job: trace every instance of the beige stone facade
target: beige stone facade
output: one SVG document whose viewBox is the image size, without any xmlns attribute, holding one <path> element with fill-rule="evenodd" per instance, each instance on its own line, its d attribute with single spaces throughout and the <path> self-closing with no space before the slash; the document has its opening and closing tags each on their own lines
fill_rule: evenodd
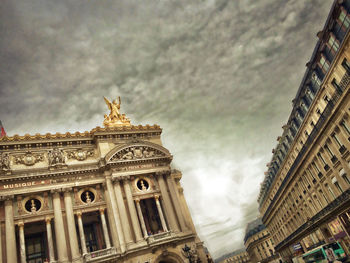
<svg viewBox="0 0 350 263">
<path fill-rule="evenodd" d="M 271 263 L 275 262 L 279 262 L 279 255 L 275 251 L 274 247 L 274 243 L 270 234 L 267 228 L 265 227 L 260 218 L 248 223 L 244 240 L 245 245 L 247 253 L 249 256 L 250 262 L 255 263 L 259 262 L 264 263 L 271 262 Z"/>
<path fill-rule="evenodd" d="M 181 172 L 170 168 L 172 156 L 162 145 L 160 136 L 162 131 L 159 126 L 127 126 L 104 128 L 98 127 L 89 132 L 78 133 L 15 136 L 0 138 L 0 189 L 1 193 L 0 210 L 0 262 L 14 263 L 62 262 L 133 262 L 138 263 L 149 262 L 188 262 L 189 256 L 193 262 L 207 262 L 202 243 L 198 237 L 180 184 Z"/>
<path fill-rule="evenodd" d="M 268 229 L 274 242 L 276 251 L 287 261 L 322 244 L 339 241 L 349 256 L 350 250 L 350 198 L 350 101 L 349 85 L 350 81 L 350 46 L 349 32 L 350 18 L 349 13 L 350 1 L 335 1 L 323 30 L 318 33 L 319 40 L 311 59 L 307 64 L 306 72 L 296 97 L 293 101 L 293 109 L 287 124 L 283 126 L 283 134 L 278 139 L 278 143 L 273 152 L 273 158 L 269 164 L 259 197 L 260 211 L 263 222 Z"/>
<path fill-rule="evenodd" d="M 224 256 L 225 257 L 218 262 L 220 263 L 251 263 L 248 253 L 244 250 L 246 249 L 241 249 L 243 250 L 236 251 L 231 254 Z"/>
</svg>

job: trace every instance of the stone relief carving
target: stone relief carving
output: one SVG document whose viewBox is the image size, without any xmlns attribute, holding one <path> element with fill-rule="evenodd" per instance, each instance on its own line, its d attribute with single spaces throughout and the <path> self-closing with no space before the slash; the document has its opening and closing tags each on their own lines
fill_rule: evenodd
<svg viewBox="0 0 350 263">
<path fill-rule="evenodd" d="M 31 166 L 38 162 L 44 161 L 43 154 L 35 154 L 29 151 L 24 154 L 20 155 L 17 155 L 13 157 L 15 158 L 14 160 L 15 164 L 23 164 L 27 166 Z"/>
<path fill-rule="evenodd" d="M 3 170 L 10 170 L 10 157 L 8 153 L 3 153 L 1 154 L 0 155 L 0 169 Z"/>
<path fill-rule="evenodd" d="M 64 151 L 57 148 L 53 148 L 55 149 L 49 151 L 48 153 L 48 157 L 49 165 L 50 166 L 62 165 L 65 164 L 65 157 L 63 152 Z"/>
<path fill-rule="evenodd" d="M 88 157 L 93 156 L 94 156 L 94 150 L 92 149 L 77 149 L 79 150 L 72 151 L 68 151 L 67 154 L 68 159 L 75 159 L 79 161 L 82 161 L 87 159 Z"/>
<path fill-rule="evenodd" d="M 134 146 L 125 149 L 116 154 L 112 159 L 113 160 L 134 160 L 141 159 L 158 157 L 165 156 L 165 154 L 153 148 L 145 146 Z"/>
</svg>

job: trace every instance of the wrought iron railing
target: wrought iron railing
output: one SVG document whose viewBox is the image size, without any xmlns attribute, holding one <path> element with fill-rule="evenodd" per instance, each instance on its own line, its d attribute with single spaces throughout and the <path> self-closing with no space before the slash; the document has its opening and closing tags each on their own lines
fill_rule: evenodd
<svg viewBox="0 0 350 263">
<path fill-rule="evenodd" d="M 320 211 L 316 214 L 310 219 L 302 225 L 286 238 L 274 247 L 277 251 L 278 250 L 285 245 L 290 241 L 294 239 L 298 234 L 302 233 L 302 231 L 306 230 L 310 226 L 314 225 L 316 223 L 326 215 L 332 212 L 336 209 L 342 205 L 347 201 L 349 201 L 350 193 L 350 189 L 348 189 L 339 196 Z"/>
<path fill-rule="evenodd" d="M 337 90 L 329 101 L 323 112 L 321 113 L 319 118 L 317 122 L 305 143 L 299 153 L 286 175 L 269 206 L 262 218 L 263 222 L 265 221 L 267 216 L 271 210 L 273 205 L 277 199 L 284 188 L 284 187 L 294 172 L 294 171 L 300 163 L 308 149 L 312 146 L 316 137 L 328 118 L 331 114 L 334 107 L 340 98 L 340 97 L 349 85 L 350 81 L 350 76 L 347 71 L 342 78 L 340 84 L 341 90 Z"/>
</svg>

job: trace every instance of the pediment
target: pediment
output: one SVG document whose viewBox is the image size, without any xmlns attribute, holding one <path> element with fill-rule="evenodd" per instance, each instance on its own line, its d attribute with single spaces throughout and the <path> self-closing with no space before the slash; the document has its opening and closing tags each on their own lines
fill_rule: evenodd
<svg viewBox="0 0 350 263">
<path fill-rule="evenodd" d="M 143 141 L 141 142 L 135 142 L 118 146 L 111 150 L 105 157 L 106 163 L 124 162 L 129 161 L 145 160 L 149 159 L 166 158 L 172 158 L 170 152 L 165 148 L 159 145 L 152 143 Z"/>
</svg>

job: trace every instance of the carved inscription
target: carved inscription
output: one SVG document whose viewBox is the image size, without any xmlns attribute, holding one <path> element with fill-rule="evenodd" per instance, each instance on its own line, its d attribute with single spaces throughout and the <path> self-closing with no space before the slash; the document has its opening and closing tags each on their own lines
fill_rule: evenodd
<svg viewBox="0 0 350 263">
<path fill-rule="evenodd" d="M 52 182 L 49 180 L 43 180 L 41 181 L 31 181 L 27 182 L 15 183 L 0 185 L 0 189 L 9 189 L 20 188 L 24 188 L 33 186 L 37 186 L 42 185 L 49 184 Z"/>
</svg>

